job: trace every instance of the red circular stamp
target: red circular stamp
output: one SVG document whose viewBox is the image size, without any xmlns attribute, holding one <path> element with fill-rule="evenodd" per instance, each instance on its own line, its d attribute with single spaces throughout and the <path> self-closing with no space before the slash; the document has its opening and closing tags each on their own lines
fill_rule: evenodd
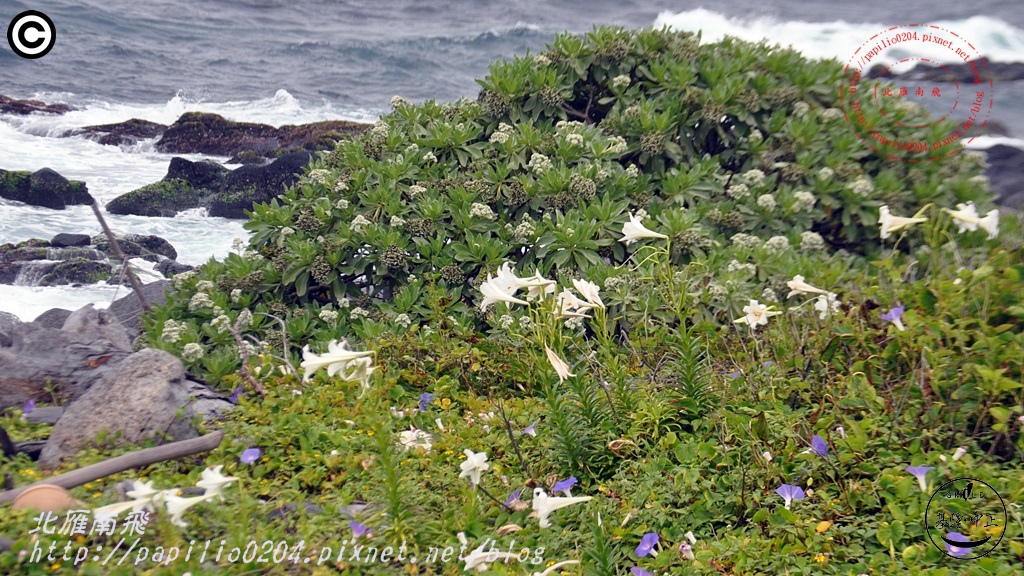
<svg viewBox="0 0 1024 576">
<path fill-rule="evenodd" d="M 973 44 L 954 32 L 940 26 L 925 24 L 911 24 L 891 27 L 872 36 L 856 50 L 846 65 L 840 87 L 840 105 L 859 139 L 873 150 L 890 158 L 910 162 L 934 161 L 959 152 L 980 133 L 987 123 L 994 103 L 993 81 L 986 62 Z M 969 81 L 960 82 L 948 62 L 953 57 L 964 62 L 970 75 Z M 881 54 L 890 49 L 906 56 L 890 63 L 880 64 Z M 919 74 L 915 68 L 920 63 L 942 70 L 940 74 Z M 926 113 L 925 108 L 942 111 L 937 118 Z"/>
</svg>

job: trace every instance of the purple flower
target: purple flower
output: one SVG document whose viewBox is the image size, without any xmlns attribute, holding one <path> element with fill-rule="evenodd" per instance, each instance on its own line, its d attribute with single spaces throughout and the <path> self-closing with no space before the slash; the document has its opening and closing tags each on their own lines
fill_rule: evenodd
<svg viewBox="0 0 1024 576">
<path fill-rule="evenodd" d="M 571 487 L 577 483 L 577 477 L 572 476 L 567 479 L 562 481 L 557 482 L 552 488 L 552 492 L 562 492 L 569 496 Z"/>
<path fill-rule="evenodd" d="M 431 393 L 423 393 L 420 397 L 418 408 L 420 412 L 424 412 L 428 411 L 430 402 L 432 402 L 435 397 L 435 395 Z"/>
<path fill-rule="evenodd" d="M 354 521 L 350 521 L 349 526 L 353 533 L 354 539 L 359 538 L 368 534 L 371 532 L 368 527 L 360 523 Z"/>
<path fill-rule="evenodd" d="M 24 407 L 23 414 L 26 415 L 30 414 L 35 408 L 35 401 L 31 399 L 26 402 Z"/>
<path fill-rule="evenodd" d="M 968 539 L 962 534 L 958 532 L 951 532 L 946 534 L 945 539 L 947 540 L 946 545 L 946 551 L 951 555 L 959 558 L 967 555 L 971 552 L 971 548 L 963 548 L 952 545 L 947 541 L 951 540 L 960 543 L 967 543 Z"/>
<path fill-rule="evenodd" d="M 240 398 L 243 394 L 242 386 L 238 386 L 229 397 L 228 400 L 230 402 L 237 405 Z"/>
<path fill-rule="evenodd" d="M 244 464 L 250 464 L 256 461 L 260 456 L 261 452 L 259 448 L 250 448 L 242 452 L 240 459 L 240 462 Z"/>
<path fill-rule="evenodd" d="M 922 491 L 927 491 L 927 483 L 926 476 L 928 471 L 934 469 L 934 467 L 922 466 L 908 466 L 905 470 L 917 478 L 920 487 Z"/>
<path fill-rule="evenodd" d="M 631 568 L 631 572 L 632 576 L 654 576 L 653 574 L 640 567 L 635 566 Z"/>
<path fill-rule="evenodd" d="M 509 496 L 504 502 L 505 507 L 511 507 L 512 503 L 517 500 L 518 500 L 521 493 L 521 489 L 517 489 L 509 495 Z"/>
<path fill-rule="evenodd" d="M 782 484 L 776 491 L 777 494 L 784 498 L 785 502 L 785 508 L 789 510 L 792 500 L 801 500 L 805 498 L 805 493 L 800 487 L 792 485 Z"/>
<path fill-rule="evenodd" d="M 905 329 L 905 328 L 901 320 L 901 315 L 905 310 L 905 306 L 897 306 L 890 309 L 890 311 L 881 315 L 881 319 L 887 322 L 891 322 L 901 331 Z"/>
<path fill-rule="evenodd" d="M 741 373 L 738 371 L 734 371 L 730 373 L 729 374 L 730 379 L 736 379 L 740 377 Z"/>
<path fill-rule="evenodd" d="M 828 446 L 824 439 L 818 435 L 814 435 L 812 439 L 812 445 L 811 449 L 813 453 L 823 458 L 827 457 L 828 453 Z"/>
<path fill-rule="evenodd" d="M 526 435 L 530 435 L 532 437 L 536 437 L 536 432 L 535 427 L 538 422 L 536 421 L 530 425 L 523 429 L 522 434 Z"/>
<path fill-rule="evenodd" d="M 653 553 L 656 557 L 657 553 L 653 549 L 658 545 L 659 538 L 657 533 L 647 533 L 642 538 L 640 543 L 634 553 L 639 557 L 645 557 Z"/>
</svg>

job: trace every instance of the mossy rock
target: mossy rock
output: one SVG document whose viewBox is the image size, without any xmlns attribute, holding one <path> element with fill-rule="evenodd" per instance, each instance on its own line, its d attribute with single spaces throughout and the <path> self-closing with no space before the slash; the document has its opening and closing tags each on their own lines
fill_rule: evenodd
<svg viewBox="0 0 1024 576">
<path fill-rule="evenodd" d="M 90 260 L 82 258 L 78 258 L 57 263 L 52 270 L 41 278 L 38 285 L 45 286 L 72 284 L 91 284 L 106 280 L 110 277 L 112 270 L 111 265 L 105 262 Z"/>
<path fill-rule="evenodd" d="M 50 168 L 44 168 L 36 172 L 0 170 L 0 197 L 25 203 L 31 205 L 55 209 L 63 209 L 68 205 L 79 205 L 92 204 L 94 200 L 88 192 L 85 183 L 80 181 L 70 181 Z"/>
<path fill-rule="evenodd" d="M 173 179 L 151 184 L 119 196 L 107 204 L 106 209 L 112 214 L 148 216 L 165 216 L 172 217 L 180 211 L 200 206 L 207 191 L 196 189 L 183 180 Z"/>
</svg>

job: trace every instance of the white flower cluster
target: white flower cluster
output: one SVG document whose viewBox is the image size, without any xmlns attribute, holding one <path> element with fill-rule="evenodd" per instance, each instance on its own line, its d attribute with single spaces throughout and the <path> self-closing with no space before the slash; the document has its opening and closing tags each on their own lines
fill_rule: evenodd
<svg viewBox="0 0 1024 576">
<path fill-rule="evenodd" d="M 398 325 L 404 329 L 406 329 L 410 326 L 412 322 L 408 314 L 403 313 L 398 315 L 394 318 L 394 322 Z"/>
<path fill-rule="evenodd" d="M 350 300 L 346 297 L 342 297 L 339 301 L 338 305 L 340 306 L 338 307 L 345 309 L 349 308 L 350 304 Z"/>
<path fill-rule="evenodd" d="M 218 316 L 211 321 L 211 326 L 219 333 L 225 333 L 229 331 L 231 324 L 230 318 L 227 315 L 223 314 Z"/>
<path fill-rule="evenodd" d="M 481 203 L 473 203 L 471 206 L 469 215 L 472 217 L 477 217 L 489 220 L 495 220 L 497 216 L 489 206 L 489 205 Z"/>
<path fill-rule="evenodd" d="M 195 312 L 195 311 L 214 307 L 214 304 L 209 295 L 204 292 L 196 292 L 191 298 L 188 306 L 189 312 Z"/>
<path fill-rule="evenodd" d="M 820 234 L 812 231 L 806 231 L 800 234 L 800 249 L 808 251 L 814 251 L 823 249 L 825 246 L 824 240 Z"/>
<path fill-rule="evenodd" d="M 628 278 L 624 275 L 620 276 L 611 276 L 605 279 L 604 284 L 604 288 L 607 290 L 613 290 L 619 286 L 628 284 L 629 282 Z"/>
<path fill-rule="evenodd" d="M 331 323 L 335 322 L 339 315 L 337 311 L 326 308 L 321 309 L 318 315 L 320 319 L 326 322 Z"/>
<path fill-rule="evenodd" d="M 751 263 L 740 263 L 737 259 L 732 259 L 726 268 L 726 272 L 740 272 L 751 275 L 756 273 L 756 266 Z"/>
<path fill-rule="evenodd" d="M 581 317 L 572 317 L 565 320 L 564 324 L 565 328 L 571 331 L 578 332 L 584 330 L 584 319 Z"/>
<path fill-rule="evenodd" d="M 509 134 L 500 131 L 496 131 L 489 137 L 489 142 L 501 145 L 506 143 L 509 138 Z"/>
<path fill-rule="evenodd" d="M 363 227 L 372 224 L 372 222 L 360 214 L 355 217 L 352 221 L 350 225 L 352 230 L 358 233 L 362 232 Z"/>
<path fill-rule="evenodd" d="M 989 188 L 989 178 L 985 175 L 976 175 L 971 177 L 968 181 L 973 186 L 981 188 Z"/>
<path fill-rule="evenodd" d="M 169 319 L 165 321 L 161 335 L 161 339 L 167 342 L 175 343 L 179 341 L 188 326 L 185 322 L 178 322 L 172 319 Z"/>
<path fill-rule="evenodd" d="M 773 210 L 777 207 L 777 203 L 775 198 L 773 194 L 763 194 L 757 198 L 757 205 L 764 209 L 769 211 Z"/>
<path fill-rule="evenodd" d="M 730 197 L 736 200 L 740 200 L 746 197 L 749 193 L 749 189 L 747 185 L 742 183 L 734 183 L 728 188 L 727 193 Z"/>
<path fill-rule="evenodd" d="M 860 176 L 853 182 L 848 185 L 854 194 L 861 197 L 868 197 L 874 190 L 874 186 L 870 178 L 866 176 Z"/>
<path fill-rule="evenodd" d="M 344 210 L 348 208 L 349 206 L 349 201 L 343 198 L 338 200 L 335 204 L 335 208 L 339 210 Z"/>
<path fill-rule="evenodd" d="M 610 154 L 620 154 L 626 152 L 628 148 L 628 145 L 625 139 L 621 136 L 613 136 L 608 139 L 608 145 L 606 152 Z"/>
<path fill-rule="evenodd" d="M 515 240 L 521 244 L 530 244 L 533 240 L 536 233 L 535 223 L 527 217 L 524 218 L 515 228 L 513 234 Z"/>
<path fill-rule="evenodd" d="M 291 235 L 295 234 L 295 230 L 293 228 L 289 227 L 286 226 L 281 229 L 280 233 L 282 237 L 290 236 Z"/>
<path fill-rule="evenodd" d="M 423 161 L 428 164 L 437 162 L 437 158 L 435 154 L 431 151 L 427 151 L 423 157 Z"/>
<path fill-rule="evenodd" d="M 570 133 L 565 136 L 565 142 L 573 146 L 577 146 L 581 147 L 585 144 L 585 140 L 583 134 Z"/>
<path fill-rule="evenodd" d="M 628 87 L 631 81 L 630 76 L 626 75 L 620 75 L 613 78 L 610 83 L 612 87 L 617 88 L 623 88 Z"/>
<path fill-rule="evenodd" d="M 427 191 L 426 187 L 419 185 L 411 185 L 409 188 L 409 192 L 411 197 L 415 197 Z"/>
<path fill-rule="evenodd" d="M 189 343 L 184 346 L 181 354 L 183 359 L 189 362 L 196 362 L 204 356 L 204 350 L 200 344 L 196 343 Z"/>
<path fill-rule="evenodd" d="M 778 302 L 779 300 L 777 294 L 771 288 L 765 287 L 762 292 L 760 299 L 764 300 L 767 302 Z"/>
<path fill-rule="evenodd" d="M 175 287 L 179 288 L 188 280 L 196 276 L 197 272 L 194 270 L 187 270 L 189 271 L 182 272 L 173 276 L 173 280 Z"/>
<path fill-rule="evenodd" d="M 763 135 L 759 129 L 755 129 L 751 131 L 749 137 L 748 135 L 748 140 L 753 143 L 761 143 L 764 139 Z"/>
<path fill-rule="evenodd" d="M 542 54 L 537 54 L 534 58 L 535 63 L 541 66 L 547 66 L 551 64 L 550 59 L 546 56 Z"/>
<path fill-rule="evenodd" d="M 834 170 L 826 166 L 821 168 L 818 172 L 818 178 L 822 180 L 828 180 L 832 178 L 835 174 Z"/>
<path fill-rule="evenodd" d="M 643 208 L 639 208 L 634 214 L 637 220 L 643 221 L 649 218 L 649 213 Z"/>
<path fill-rule="evenodd" d="M 415 143 L 411 143 L 405 148 L 404 153 L 407 156 L 411 156 L 415 154 L 419 151 L 419 146 Z"/>
<path fill-rule="evenodd" d="M 202 292 L 210 292 L 214 290 L 215 286 L 213 282 L 208 280 L 202 280 L 197 282 L 196 289 Z"/>
<path fill-rule="evenodd" d="M 766 241 L 764 246 L 765 250 L 771 254 L 778 254 L 789 250 L 790 246 L 789 240 L 784 236 L 773 236 Z"/>
<path fill-rule="evenodd" d="M 827 121 L 831 121 L 838 120 L 844 118 L 844 113 L 839 108 L 832 107 L 824 109 L 821 113 L 821 118 Z"/>
<path fill-rule="evenodd" d="M 369 311 L 366 310 L 360 307 L 352 308 L 349 314 L 351 319 L 360 318 L 360 317 L 365 318 L 369 317 Z"/>
<path fill-rule="evenodd" d="M 741 179 L 747 184 L 751 186 L 757 186 L 761 184 L 765 181 L 766 177 L 765 173 L 761 170 L 757 169 L 752 169 L 742 174 Z"/>
<path fill-rule="evenodd" d="M 761 243 L 760 239 L 758 237 L 744 233 L 737 233 L 732 236 L 731 240 L 734 245 L 742 249 L 753 249 L 759 247 Z"/>
<path fill-rule="evenodd" d="M 707 289 L 709 295 L 713 298 L 718 298 L 723 297 L 727 295 L 728 291 L 725 287 L 719 284 L 713 282 L 708 284 Z"/>
<path fill-rule="evenodd" d="M 232 303 L 237 303 L 240 301 L 242 294 L 242 290 L 238 288 L 234 288 L 230 294 L 230 298 Z"/>
<path fill-rule="evenodd" d="M 506 314 L 499 317 L 499 323 L 502 329 L 506 330 L 510 329 L 515 322 L 515 318 L 510 315 Z"/>
<path fill-rule="evenodd" d="M 349 186 L 347 180 L 337 180 L 332 188 L 335 193 L 340 193 L 348 190 Z"/>
<path fill-rule="evenodd" d="M 406 220 L 397 215 L 393 215 L 389 222 L 391 227 L 401 227 L 406 224 Z"/>
<path fill-rule="evenodd" d="M 237 252 L 241 252 L 244 248 L 245 244 L 243 238 L 235 237 L 232 242 L 232 250 Z"/>
<path fill-rule="evenodd" d="M 794 193 L 794 197 L 793 210 L 796 212 L 808 212 L 812 210 L 817 200 L 812 192 L 801 190 Z"/>
<path fill-rule="evenodd" d="M 532 170 L 538 174 L 542 174 L 553 167 L 551 160 L 545 155 L 534 152 L 532 155 L 528 165 Z"/>
<path fill-rule="evenodd" d="M 389 130 L 388 124 L 382 121 L 377 121 L 369 131 L 371 138 L 382 140 L 388 136 Z"/>
<path fill-rule="evenodd" d="M 805 102 L 800 102 L 794 103 L 793 110 L 795 117 L 803 117 L 810 110 L 810 106 Z"/>
<path fill-rule="evenodd" d="M 330 171 L 323 169 L 314 169 L 308 174 L 308 178 L 310 182 L 316 185 L 325 185 L 330 175 Z"/>
<path fill-rule="evenodd" d="M 635 164 L 631 164 L 626 168 L 626 172 L 629 176 L 634 178 L 638 176 L 639 172 L 639 168 Z"/>
<path fill-rule="evenodd" d="M 390 106 L 394 109 L 409 105 L 412 103 L 404 97 L 397 95 L 393 95 L 390 100 Z"/>
</svg>

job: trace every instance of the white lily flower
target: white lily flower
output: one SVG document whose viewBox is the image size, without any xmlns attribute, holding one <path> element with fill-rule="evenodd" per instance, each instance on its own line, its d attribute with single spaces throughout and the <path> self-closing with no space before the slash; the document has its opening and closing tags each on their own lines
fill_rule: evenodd
<svg viewBox="0 0 1024 576">
<path fill-rule="evenodd" d="M 653 238 L 668 239 L 666 235 L 655 232 L 645 227 L 641 221 L 632 213 L 629 214 L 629 222 L 624 224 L 622 231 L 623 236 L 620 240 L 628 245 L 640 239 Z"/>
<path fill-rule="evenodd" d="M 998 233 L 998 223 L 999 213 L 998 209 L 992 210 L 984 217 L 980 217 L 973 202 L 957 204 L 957 210 L 942 209 L 953 217 L 957 224 L 959 233 L 963 233 L 969 231 L 975 231 L 980 227 L 988 233 L 990 239 L 995 238 Z"/>
<path fill-rule="evenodd" d="M 189 525 L 182 518 L 184 514 L 190 507 L 213 498 L 218 494 L 211 494 L 189 498 L 185 498 L 172 494 L 164 495 L 164 501 L 166 505 L 167 511 L 171 516 L 171 523 L 179 527 L 184 528 Z"/>
<path fill-rule="evenodd" d="M 488 569 L 490 563 L 494 563 L 500 560 L 506 562 L 511 559 L 518 559 L 518 554 L 514 554 L 509 552 L 484 551 L 490 539 L 486 537 L 482 545 L 478 548 L 472 551 L 463 558 L 466 564 L 463 571 L 468 571 L 475 569 L 479 572 L 483 572 Z"/>
<path fill-rule="evenodd" d="M 153 488 L 153 482 L 151 481 L 144 483 L 138 480 L 133 480 L 133 490 L 127 491 L 126 494 L 130 499 L 138 499 L 151 500 L 156 495 L 160 493 L 160 491 Z"/>
<path fill-rule="evenodd" d="M 347 342 L 343 341 L 332 340 L 328 345 L 328 352 L 323 354 L 315 354 L 310 351 L 308 344 L 302 348 L 304 361 L 299 365 L 304 369 L 303 381 L 308 381 L 316 371 L 327 366 L 328 374 L 331 378 L 339 372 L 343 372 L 353 360 L 369 357 L 373 355 L 374 351 L 363 351 L 357 352 L 350 349 Z"/>
<path fill-rule="evenodd" d="M 772 456 L 770 452 L 769 451 L 765 451 L 762 455 L 765 460 L 769 462 L 772 460 Z"/>
<path fill-rule="evenodd" d="M 733 322 L 738 323 L 745 323 L 754 331 L 758 325 L 766 325 L 769 317 L 781 314 L 781 312 L 771 310 L 771 306 L 765 306 L 759 303 L 757 300 L 751 299 L 749 304 L 742 309 L 747 314 L 742 318 L 738 319 Z"/>
<path fill-rule="evenodd" d="M 238 480 L 238 477 L 228 477 L 221 474 L 223 465 L 219 465 L 212 468 L 206 468 L 202 473 L 202 477 L 200 481 L 196 483 L 196 486 L 205 489 L 205 496 L 215 495 L 219 496 L 223 499 L 222 493 L 223 488 Z"/>
<path fill-rule="evenodd" d="M 576 317 L 586 317 L 586 311 L 594 307 L 591 304 L 583 300 L 578 297 L 568 289 L 564 289 L 558 296 L 557 303 L 557 315 L 559 318 Z M 580 310 L 583 312 L 576 312 Z"/>
<path fill-rule="evenodd" d="M 518 285 L 512 282 L 510 278 L 506 276 L 502 277 L 493 277 L 489 275 L 486 281 L 480 286 L 480 290 L 484 297 L 483 301 L 480 303 L 481 311 L 485 312 L 490 305 L 500 301 L 511 303 L 527 305 L 526 301 L 516 298 L 512 295 L 518 289 Z"/>
<path fill-rule="evenodd" d="M 835 428 L 836 433 L 843 439 L 847 438 L 847 436 L 844 427 L 840 426 L 839 426 Z"/>
<path fill-rule="evenodd" d="M 460 464 L 461 472 L 459 478 L 469 477 L 471 485 L 479 485 L 482 472 L 488 469 L 490 465 L 486 462 L 487 458 L 487 453 L 475 453 L 469 449 L 465 449 L 466 460 Z"/>
<path fill-rule="evenodd" d="M 351 362 L 342 376 L 345 381 L 358 381 L 363 389 L 369 388 L 369 381 L 370 377 L 376 368 L 372 366 L 372 358 L 366 357 L 359 358 Z"/>
<path fill-rule="evenodd" d="M 896 232 L 905 228 L 909 228 L 918 223 L 926 222 L 928 218 L 922 217 L 902 217 L 892 215 L 887 205 L 882 205 L 879 210 L 880 215 L 879 220 L 881 238 L 886 239 L 890 237 L 893 232 Z"/>
<path fill-rule="evenodd" d="M 432 439 L 431 435 L 419 429 L 411 428 L 410 430 L 404 431 L 399 434 L 399 444 L 406 450 L 414 448 L 423 448 L 425 453 L 429 453 L 432 446 Z"/>
<path fill-rule="evenodd" d="M 812 286 L 806 283 L 802 275 L 795 275 L 792 280 L 787 282 L 787 287 L 791 290 L 787 297 L 787 299 L 799 294 L 825 294 L 826 291 Z"/>
<path fill-rule="evenodd" d="M 695 536 L 692 531 L 688 531 L 684 536 L 690 543 L 691 545 L 695 545 L 697 542 L 697 538 L 696 540 Z M 770 456 L 769 459 L 770 461 Z"/>
<path fill-rule="evenodd" d="M 813 306 L 815 310 L 819 313 L 819 319 L 823 320 L 827 319 L 830 314 L 837 312 L 841 309 L 841 303 L 838 301 L 835 293 L 829 292 L 826 294 L 822 294 L 817 297 Z"/>
<path fill-rule="evenodd" d="M 534 489 L 532 504 L 533 509 L 539 519 L 539 527 L 546 528 L 550 526 L 549 515 L 554 511 L 572 505 L 586 502 L 592 499 L 592 496 L 576 497 L 550 497 L 543 489 L 538 487 Z"/>
<path fill-rule="evenodd" d="M 579 291 L 590 306 L 602 309 L 606 309 L 599 293 L 599 288 L 595 283 L 580 279 L 573 279 L 572 281 L 575 288 Z"/>
<path fill-rule="evenodd" d="M 567 378 L 575 376 L 575 374 L 571 373 L 568 364 L 563 360 L 553 351 L 549 347 L 545 346 L 545 352 L 550 362 L 556 371 L 561 383 Z"/>
<path fill-rule="evenodd" d="M 952 457 L 953 462 L 958 460 L 967 453 L 967 449 L 964 447 L 959 447 L 954 453 Z"/>
</svg>

